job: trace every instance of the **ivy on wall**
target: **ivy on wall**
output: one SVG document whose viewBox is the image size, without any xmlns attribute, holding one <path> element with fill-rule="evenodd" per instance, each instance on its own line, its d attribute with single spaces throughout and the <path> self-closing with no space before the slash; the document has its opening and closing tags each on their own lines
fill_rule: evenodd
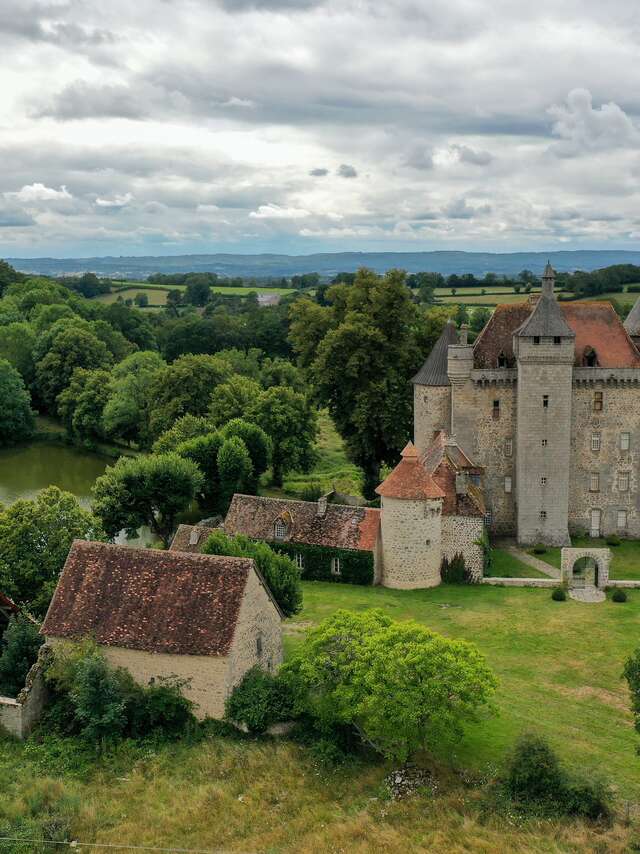
<svg viewBox="0 0 640 854">
<path fill-rule="evenodd" d="M 364 585 L 372 585 L 374 578 L 374 561 L 372 552 L 350 550 L 287 542 L 268 542 L 271 548 L 284 554 L 295 560 L 295 555 L 301 555 L 303 563 L 302 574 L 303 580 L 315 580 Z M 334 557 L 340 560 L 340 575 L 332 574 L 331 567 Z"/>
</svg>

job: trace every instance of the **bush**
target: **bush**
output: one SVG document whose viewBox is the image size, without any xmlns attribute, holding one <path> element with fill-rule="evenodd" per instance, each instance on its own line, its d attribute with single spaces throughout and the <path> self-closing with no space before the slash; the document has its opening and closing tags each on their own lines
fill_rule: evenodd
<svg viewBox="0 0 640 854">
<path fill-rule="evenodd" d="M 504 789 L 509 798 L 521 808 L 539 814 L 557 814 L 577 816 L 592 820 L 610 820 L 612 795 L 608 786 L 601 780 L 572 777 L 562 768 L 556 754 L 544 739 L 531 733 L 520 738 L 509 761 L 503 784 Z"/>
<path fill-rule="evenodd" d="M 546 554 L 547 550 L 546 546 L 542 544 L 539 543 L 533 546 L 533 553 L 537 555 L 539 555 Z"/>
<path fill-rule="evenodd" d="M 620 537 L 615 534 L 612 534 L 606 537 L 606 544 L 612 547 L 620 546 L 621 542 Z"/>
<path fill-rule="evenodd" d="M 300 500 L 304 501 L 315 502 L 324 495 L 326 491 L 320 483 L 314 482 L 310 482 L 303 487 L 300 492 Z"/>
<path fill-rule="evenodd" d="M 450 561 L 446 558 L 443 558 L 441 566 L 441 578 L 444 583 L 459 584 L 472 584 L 476 583 L 477 579 L 466 566 L 464 558 L 462 554 L 458 553 Z"/>
<path fill-rule="evenodd" d="M 621 589 L 615 589 L 612 595 L 612 601 L 619 603 L 623 603 L 627 601 L 627 595 L 625 591 Z"/>
<path fill-rule="evenodd" d="M 3 637 L 0 658 L 0 695 L 15 697 L 24 688 L 26 676 L 37 658 L 43 639 L 39 634 L 38 626 L 24 616 L 11 617 Z"/>
<path fill-rule="evenodd" d="M 225 705 L 225 720 L 244 724 L 251 733 L 264 733 L 272 724 L 290 719 L 293 713 L 291 692 L 286 684 L 276 676 L 267 673 L 256 666 L 247 672 L 242 680 L 235 688 Z"/>
<path fill-rule="evenodd" d="M 566 601 L 567 597 L 567 594 L 565 589 L 561 587 L 556 587 L 552 592 L 551 596 L 552 600 L 557 601 Z"/>
</svg>

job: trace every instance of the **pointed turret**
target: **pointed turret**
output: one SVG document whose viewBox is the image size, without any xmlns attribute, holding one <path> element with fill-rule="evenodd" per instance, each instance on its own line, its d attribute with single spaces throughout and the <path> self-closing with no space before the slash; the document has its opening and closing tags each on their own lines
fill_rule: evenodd
<svg viewBox="0 0 640 854">
<path fill-rule="evenodd" d="M 566 321 L 554 293 L 555 273 L 548 261 L 542 276 L 542 289 L 541 296 L 527 320 L 516 330 L 515 335 L 519 337 L 575 338 L 575 334 Z"/>
<path fill-rule="evenodd" d="M 550 296 L 554 296 L 555 280 L 555 272 L 548 260 L 542 275 L 542 295 Z"/>
<path fill-rule="evenodd" d="M 455 323 L 450 320 L 446 324 L 439 338 L 433 347 L 426 361 L 411 381 L 414 385 L 431 386 L 446 386 L 450 385 L 447 373 L 448 357 L 448 345 L 458 343 L 458 335 Z"/>
</svg>

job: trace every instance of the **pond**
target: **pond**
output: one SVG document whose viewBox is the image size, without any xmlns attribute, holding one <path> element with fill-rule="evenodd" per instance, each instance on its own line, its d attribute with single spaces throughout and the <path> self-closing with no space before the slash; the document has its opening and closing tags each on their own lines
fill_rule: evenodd
<svg viewBox="0 0 640 854">
<path fill-rule="evenodd" d="M 91 500 L 91 489 L 97 477 L 104 473 L 106 467 L 112 460 L 79 448 L 54 444 L 37 443 L 27 446 L 0 450 L 0 503 L 8 505 L 21 498 L 32 499 L 41 490 L 50 485 L 54 485 L 75 495 L 83 507 L 88 508 Z"/>
</svg>

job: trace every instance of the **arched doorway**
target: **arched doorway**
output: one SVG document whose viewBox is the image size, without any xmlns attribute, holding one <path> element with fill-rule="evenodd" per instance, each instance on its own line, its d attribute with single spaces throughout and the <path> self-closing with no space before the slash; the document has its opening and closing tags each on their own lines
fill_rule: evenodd
<svg viewBox="0 0 640 854">
<path fill-rule="evenodd" d="M 605 601 L 604 590 L 608 583 L 611 552 L 606 548 L 563 548 L 561 552 L 561 580 L 568 586 L 571 597 L 582 601 Z"/>
<path fill-rule="evenodd" d="M 577 588 L 598 587 L 598 562 L 593 556 L 584 556 L 577 559 L 573 565 L 572 570 L 572 576 L 569 580 L 570 587 Z"/>
</svg>

